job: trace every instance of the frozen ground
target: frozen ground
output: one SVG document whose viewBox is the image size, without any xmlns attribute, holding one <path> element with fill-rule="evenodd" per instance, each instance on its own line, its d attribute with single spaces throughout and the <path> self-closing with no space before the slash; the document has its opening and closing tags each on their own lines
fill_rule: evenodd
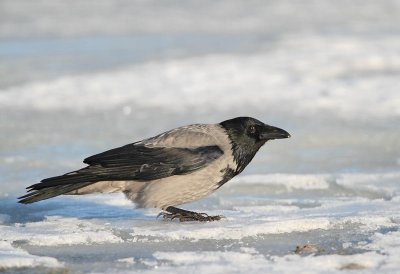
<svg viewBox="0 0 400 274">
<path fill-rule="evenodd" d="M 358 269 L 366 273 L 400 273 L 400 19 L 399 1 L 321 1 L 284 1 L 220 2 L 211 10 L 189 1 L 152 6 L 151 1 L 119 1 L 80 5 L 43 1 L 36 6 L 27 1 L 2 1 L 0 8 L 0 185 L 0 271 L 15 273 L 87 273 L 294 273 L 339 273 Z M 121 195 L 94 195 L 82 197 L 60 197 L 27 206 L 16 203 L 16 197 L 22 195 L 25 187 L 44 178 L 82 167 L 81 161 L 86 156 L 147 137 L 180 125 L 201 122 L 215 123 L 238 115 L 249 115 L 290 131 L 292 138 L 266 144 L 243 174 L 224 186 L 209 198 L 183 207 L 226 216 L 222 221 L 206 224 L 167 222 L 156 218 L 158 210 L 138 210 Z M 69 15 L 67 9 L 71 8 L 76 12 Z"/>
<path fill-rule="evenodd" d="M 120 195 L 94 196 L 82 198 L 59 198 L 30 206 L 16 205 L 14 198 L 2 199 L 1 231 L 2 239 L 0 262 L 2 268 L 12 268 L 30 267 L 26 272 L 36 271 L 40 273 L 44 268 L 69 269 L 81 272 L 121 273 L 141 271 L 145 273 L 192 273 L 198 271 L 202 273 L 235 273 L 249 271 L 253 273 L 279 272 L 334 272 L 346 269 L 362 269 L 369 272 L 384 271 L 397 274 L 400 263 L 398 255 L 400 251 L 400 210 L 399 187 L 400 173 L 381 174 L 293 175 L 250 175 L 239 178 L 208 199 L 187 207 L 215 214 L 224 214 L 226 218 L 219 222 L 205 224 L 168 222 L 155 218 L 158 212 L 137 210 Z M 310 245 L 313 249 L 295 252 L 297 245 Z"/>
</svg>

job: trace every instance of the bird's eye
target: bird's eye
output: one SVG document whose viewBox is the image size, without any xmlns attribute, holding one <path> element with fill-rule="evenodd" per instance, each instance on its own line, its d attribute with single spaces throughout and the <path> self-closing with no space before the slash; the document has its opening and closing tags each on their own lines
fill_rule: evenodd
<svg viewBox="0 0 400 274">
<path fill-rule="evenodd" d="M 253 125 L 252 124 L 249 128 L 249 133 L 251 134 L 255 134 L 257 130 L 255 126 Z"/>
</svg>

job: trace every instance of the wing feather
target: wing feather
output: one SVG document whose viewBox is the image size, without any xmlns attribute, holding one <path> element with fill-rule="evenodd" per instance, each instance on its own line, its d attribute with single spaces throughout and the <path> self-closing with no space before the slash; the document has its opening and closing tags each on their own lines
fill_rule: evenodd
<svg viewBox="0 0 400 274">
<path fill-rule="evenodd" d="M 189 173 L 204 167 L 221 156 L 224 152 L 217 146 L 209 146 L 194 148 L 166 148 L 154 147 L 150 148 L 142 145 L 132 144 L 94 155 L 84 160 L 89 166 L 85 168 L 63 175 L 45 179 L 40 183 L 27 187 L 32 190 L 36 190 L 59 185 L 66 185 L 75 183 L 106 181 L 131 180 L 145 181 L 159 179 L 175 175 L 179 175 Z"/>
<path fill-rule="evenodd" d="M 103 152 L 84 159 L 84 163 L 89 164 L 85 168 L 59 176 L 48 178 L 27 188 L 29 193 L 21 198 L 21 203 L 30 203 L 64 194 L 79 188 L 101 181 L 123 181 L 128 180 L 147 181 L 159 179 L 175 175 L 186 174 L 203 168 L 220 157 L 224 154 L 223 150 L 214 142 L 211 134 L 204 132 L 210 130 L 205 125 L 194 125 L 181 128 L 185 134 L 183 134 L 176 129 L 146 140 L 139 142 L 130 144 Z"/>
</svg>

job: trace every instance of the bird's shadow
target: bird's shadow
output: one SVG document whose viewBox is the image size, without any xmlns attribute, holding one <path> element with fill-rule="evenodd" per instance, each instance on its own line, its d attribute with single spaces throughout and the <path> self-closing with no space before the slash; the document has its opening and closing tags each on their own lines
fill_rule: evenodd
<svg viewBox="0 0 400 274">
<path fill-rule="evenodd" d="M 127 219 L 150 220 L 154 220 L 158 213 L 135 208 L 134 204 L 130 205 L 129 203 L 116 204 L 110 203 L 100 203 L 102 200 L 100 196 L 96 195 L 91 197 L 58 197 L 55 199 L 47 200 L 32 204 L 19 204 L 16 197 L 6 197 L 0 199 L 0 223 L 4 224 L 38 222 L 52 216 L 58 216 L 82 219 Z M 99 196 L 99 200 L 95 198 Z M 124 197 L 120 197 L 121 199 L 125 199 Z"/>
</svg>

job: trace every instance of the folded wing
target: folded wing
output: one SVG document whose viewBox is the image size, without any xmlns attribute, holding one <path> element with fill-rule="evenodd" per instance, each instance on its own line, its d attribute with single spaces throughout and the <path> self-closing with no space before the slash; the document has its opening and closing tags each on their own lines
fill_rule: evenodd
<svg viewBox="0 0 400 274">
<path fill-rule="evenodd" d="M 221 156 L 224 152 L 217 146 L 204 146 L 193 148 L 153 147 L 148 147 L 140 143 L 135 143 L 116 148 L 87 158 L 83 162 L 90 165 L 82 169 L 59 176 L 42 180 L 41 183 L 35 184 L 27 188 L 29 193 L 21 197 L 19 203 L 31 203 L 57 196 L 86 186 L 101 181 L 111 181 L 126 180 L 147 181 L 164 178 L 169 176 L 186 174 L 203 168 Z"/>
</svg>

